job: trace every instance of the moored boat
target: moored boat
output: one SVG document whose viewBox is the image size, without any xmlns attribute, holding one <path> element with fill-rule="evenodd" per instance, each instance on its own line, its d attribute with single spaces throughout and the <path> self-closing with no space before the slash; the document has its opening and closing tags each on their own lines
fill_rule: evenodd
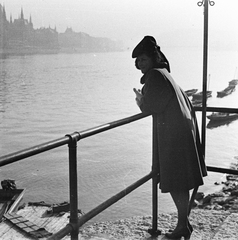
<svg viewBox="0 0 238 240">
<path fill-rule="evenodd" d="M 200 93 L 193 94 L 192 98 L 193 97 L 192 99 L 193 101 L 202 100 L 203 96 L 203 92 L 198 92 Z M 212 97 L 212 91 L 207 91 L 206 95 L 208 99 L 209 98 Z"/>
<path fill-rule="evenodd" d="M 212 113 L 212 114 L 207 116 L 207 118 L 211 121 L 229 121 L 233 120 L 238 119 L 238 113 L 223 113 L 217 112 L 219 113 Z"/>
<path fill-rule="evenodd" d="M 231 93 L 235 91 L 235 89 L 236 85 L 229 85 L 228 87 L 221 91 L 218 91 L 217 93 L 217 97 L 220 97 L 221 98 L 231 94 Z"/>
<path fill-rule="evenodd" d="M 188 89 L 190 90 L 186 90 L 185 93 L 188 95 L 186 96 L 191 96 L 197 92 L 199 90 L 197 89 Z"/>
<path fill-rule="evenodd" d="M 199 107 L 202 106 L 202 100 L 192 100 L 192 105 L 195 106 Z"/>
<path fill-rule="evenodd" d="M 238 83 L 238 79 L 234 79 L 230 81 L 229 82 L 229 86 L 236 86 Z"/>
</svg>

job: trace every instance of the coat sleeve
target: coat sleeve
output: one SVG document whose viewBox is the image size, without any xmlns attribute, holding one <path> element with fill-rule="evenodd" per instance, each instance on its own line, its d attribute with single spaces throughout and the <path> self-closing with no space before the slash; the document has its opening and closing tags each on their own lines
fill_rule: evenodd
<svg viewBox="0 0 238 240">
<path fill-rule="evenodd" d="M 162 113 L 166 108 L 169 102 L 174 96 L 174 94 L 171 85 L 165 76 L 160 72 L 154 69 L 152 70 L 151 70 L 146 74 L 146 78 L 145 83 L 142 89 L 142 92 L 143 96 L 141 100 L 141 103 L 140 108 L 142 112 L 153 113 Z"/>
</svg>

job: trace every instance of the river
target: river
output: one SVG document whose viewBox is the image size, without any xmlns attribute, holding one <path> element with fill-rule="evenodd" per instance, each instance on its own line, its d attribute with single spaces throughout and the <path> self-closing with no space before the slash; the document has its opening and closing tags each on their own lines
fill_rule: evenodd
<svg viewBox="0 0 238 240">
<path fill-rule="evenodd" d="M 106 123 L 134 115 L 140 112 L 135 102 L 133 87 L 140 88 L 141 73 L 134 67 L 131 51 L 112 53 L 63 54 L 20 56 L 14 56 L 4 59 L 0 59 L 0 146 L 1 156 L 56 139 L 75 131 L 80 131 Z M 148 173 L 151 169 L 151 131 L 151 116 L 141 120 L 80 141 L 78 145 L 78 177 L 79 207 L 82 211 L 87 212 Z M 50 203 L 69 201 L 68 156 L 68 150 L 66 145 L 57 149 L 25 159 L 10 165 L 1 167 L 0 172 L 1 180 L 8 179 L 15 179 L 18 188 L 26 188 L 24 202 L 35 201 L 44 201 Z M 209 77 L 208 88 L 213 91 L 212 97 L 208 101 L 208 106 L 227 107 L 237 107 L 238 97 L 237 91 L 222 99 L 216 98 L 216 92 L 225 88 L 230 80 L 235 78 L 238 61 L 238 52 L 213 51 L 209 56 Z M 232 162 L 237 162 L 238 150 L 238 120 L 229 124 L 207 130 L 206 164 L 214 166 L 229 167 Z M 195 88 L 202 89 L 202 49 L 164 48 L 164 52 L 170 61 L 173 77 L 184 90 Z M 144 185 L 95 218 L 93 221 L 112 220 L 138 215 L 151 215 L 151 180 Z M 199 189 L 207 193 L 214 191 L 221 186 L 215 186 L 213 182 L 221 182 L 225 175 L 221 174 L 210 173 L 205 179 L 205 185 Z M 167 212 L 176 210 L 169 195 L 159 193 L 159 212 Z M 201 125 L 201 114 L 197 112 L 198 121 Z"/>
</svg>

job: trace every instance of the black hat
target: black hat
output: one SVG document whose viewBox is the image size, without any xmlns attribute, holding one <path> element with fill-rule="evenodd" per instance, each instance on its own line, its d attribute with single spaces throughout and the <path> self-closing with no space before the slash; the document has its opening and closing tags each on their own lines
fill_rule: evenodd
<svg viewBox="0 0 238 240">
<path fill-rule="evenodd" d="M 160 49 L 160 46 L 158 46 L 154 37 L 150 36 L 145 36 L 141 41 L 134 49 L 132 53 L 132 58 L 136 58 L 140 55 L 144 53 L 150 53 L 152 54 L 156 52 L 160 52 L 159 53 L 163 59 L 162 60 L 163 64 L 168 71 L 170 72 L 170 67 L 169 62 L 165 56 Z"/>
<path fill-rule="evenodd" d="M 156 51 L 159 46 L 157 44 L 155 39 L 153 38 L 155 37 L 149 36 L 145 36 L 141 41 L 134 49 L 132 53 L 132 58 L 135 58 L 144 53 L 152 53 Z"/>
</svg>

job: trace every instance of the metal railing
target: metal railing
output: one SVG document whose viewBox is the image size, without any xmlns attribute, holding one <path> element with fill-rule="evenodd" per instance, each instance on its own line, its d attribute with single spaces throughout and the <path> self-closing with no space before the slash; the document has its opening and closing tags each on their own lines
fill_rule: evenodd
<svg viewBox="0 0 238 240">
<path fill-rule="evenodd" d="M 236 108 L 227 108 L 221 107 L 223 108 L 217 107 L 206 107 L 206 110 L 205 115 L 207 111 L 208 112 L 214 112 L 231 113 L 238 113 L 238 109 Z M 231 174 L 238 175 L 238 171 L 237 170 L 229 169 L 220 168 L 212 166 L 207 166 L 207 170 L 212 172 L 225 173 Z M 195 111 L 203 111 L 203 108 L 201 107 L 194 107 Z M 205 131 L 204 129 L 206 129 L 206 125 L 203 125 L 202 123 L 202 130 Z M 206 124 L 206 120 L 204 123 Z M 203 118 L 204 120 L 204 117 Z M 205 145 L 204 146 L 205 148 Z"/>
<path fill-rule="evenodd" d="M 60 239 L 69 234 L 71 234 L 71 239 L 78 239 L 79 228 L 85 223 L 136 189 L 152 178 L 152 228 L 148 230 L 151 235 L 157 235 L 161 232 L 157 229 L 158 209 L 158 187 L 159 177 L 158 175 L 159 171 L 157 162 L 158 160 L 157 138 L 156 136 L 157 132 L 156 115 L 153 118 L 153 143 L 152 166 L 151 172 L 146 175 L 120 192 L 110 198 L 79 218 L 78 217 L 78 197 L 77 174 L 77 142 L 83 139 L 109 130 L 141 119 L 150 116 L 150 114 L 145 114 L 141 113 L 120 120 L 101 125 L 96 127 L 66 135 L 64 137 L 29 148 L 24 150 L 0 157 L 0 166 L 4 166 L 21 160 L 34 155 L 68 144 L 69 150 L 69 175 L 70 197 L 70 219 L 68 224 L 59 231 L 51 236 L 49 239 Z M 238 175 L 238 171 L 234 170 L 215 167 L 211 166 L 207 166 L 207 170 L 215 172 L 235 174 Z M 219 112 L 227 112 L 238 113 L 238 109 L 207 107 L 206 111 Z M 202 107 L 195 107 L 195 111 L 202 111 Z"/>
</svg>

